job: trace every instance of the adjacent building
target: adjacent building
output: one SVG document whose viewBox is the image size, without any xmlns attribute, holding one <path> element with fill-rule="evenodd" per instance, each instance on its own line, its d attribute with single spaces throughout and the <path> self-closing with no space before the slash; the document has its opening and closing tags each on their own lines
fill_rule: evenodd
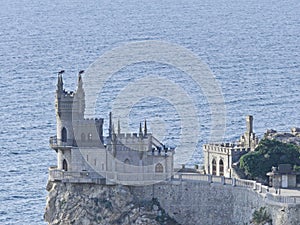
<svg viewBox="0 0 300 225">
<path fill-rule="evenodd" d="M 204 144 L 203 147 L 204 157 L 205 163 L 204 167 L 205 173 L 213 175 L 229 177 L 233 177 L 233 164 L 237 162 L 241 156 L 249 152 L 254 150 L 258 143 L 258 139 L 253 131 L 253 116 L 246 116 L 246 132 L 242 135 L 237 143 L 220 143 Z"/>
</svg>

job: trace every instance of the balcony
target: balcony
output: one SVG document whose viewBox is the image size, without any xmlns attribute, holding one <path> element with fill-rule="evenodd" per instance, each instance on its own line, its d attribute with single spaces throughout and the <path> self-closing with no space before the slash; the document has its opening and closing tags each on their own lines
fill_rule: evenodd
<svg viewBox="0 0 300 225">
<path fill-rule="evenodd" d="M 57 137 L 56 136 L 52 136 L 51 138 L 50 136 L 49 143 L 50 147 L 53 149 L 57 150 L 58 148 L 62 149 L 66 149 L 70 148 L 74 146 L 77 146 L 75 145 L 74 145 L 73 140 L 71 144 L 70 141 L 66 142 L 64 142 L 60 141 L 62 140 L 57 139 Z"/>
<path fill-rule="evenodd" d="M 57 167 L 53 166 L 49 168 L 49 180 L 52 181 L 57 181 L 75 183 L 89 183 L 104 184 L 105 182 L 105 178 L 102 177 L 102 176 L 95 172 L 91 172 L 85 171 L 78 172 L 66 171 L 57 169 Z"/>
</svg>

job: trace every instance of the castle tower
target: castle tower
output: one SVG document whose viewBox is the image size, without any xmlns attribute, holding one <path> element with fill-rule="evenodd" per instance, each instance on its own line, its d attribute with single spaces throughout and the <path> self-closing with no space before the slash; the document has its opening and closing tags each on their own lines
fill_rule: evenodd
<svg viewBox="0 0 300 225">
<path fill-rule="evenodd" d="M 250 134 L 253 133 L 253 116 L 249 115 L 247 116 L 246 117 L 246 132 Z"/>
<path fill-rule="evenodd" d="M 56 113 L 57 131 L 57 141 L 59 145 L 65 145 L 63 146 L 70 145 L 70 147 L 73 143 L 74 135 L 73 136 L 72 119 L 72 106 L 73 102 L 74 94 L 73 92 L 69 92 L 69 93 L 64 90 L 63 85 L 62 73 L 61 71 L 58 75 L 58 79 L 57 86 L 55 104 Z"/>
<path fill-rule="evenodd" d="M 240 145 L 246 148 L 250 148 L 252 151 L 255 148 L 258 143 L 258 140 L 253 131 L 253 116 L 249 115 L 247 116 L 246 117 L 246 131 L 242 137 L 241 137 L 240 141 Z"/>
<path fill-rule="evenodd" d="M 57 159 L 58 169 L 68 170 L 70 160 L 71 152 L 71 148 L 76 146 L 75 137 L 74 139 L 73 123 L 84 120 L 85 98 L 85 94 L 83 88 L 83 84 L 81 75 L 84 71 L 79 71 L 77 88 L 76 92 L 67 92 L 64 90 L 62 74 L 64 73 L 64 71 L 58 72 L 58 77 L 56 95 L 55 101 L 56 117 L 57 128 L 56 143 L 57 143 L 56 148 L 58 156 Z"/>
<path fill-rule="evenodd" d="M 83 83 L 81 74 L 84 72 L 83 70 L 79 72 L 78 76 L 78 80 L 76 94 L 74 95 L 73 104 L 73 120 L 82 120 L 84 119 L 85 103 L 85 93 L 83 87 Z"/>
</svg>

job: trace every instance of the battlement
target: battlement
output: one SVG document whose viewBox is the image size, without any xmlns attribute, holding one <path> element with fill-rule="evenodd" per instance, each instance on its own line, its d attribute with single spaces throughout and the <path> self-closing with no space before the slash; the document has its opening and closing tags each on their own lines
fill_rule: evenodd
<svg viewBox="0 0 300 225">
<path fill-rule="evenodd" d="M 252 149 L 248 148 L 242 147 L 232 143 L 222 143 L 220 144 L 204 144 L 203 147 L 204 151 L 219 152 L 227 153 L 232 152 L 247 152 L 251 150 Z"/>
<path fill-rule="evenodd" d="M 143 135 L 144 134 L 132 133 L 120 133 L 116 134 L 116 137 L 119 139 L 147 139 L 153 135 L 149 133 L 148 132 L 147 136 Z"/>
<path fill-rule="evenodd" d="M 157 177 L 171 177 L 173 169 L 173 150 L 165 148 L 163 144 L 147 132 L 147 124 L 144 120 L 144 128 L 140 122 L 139 132 L 135 133 L 121 133 L 120 121 L 118 121 L 118 127 L 116 132 L 112 120 L 112 113 L 110 113 L 108 135 L 107 137 L 103 137 L 103 128 L 104 118 L 84 118 L 85 104 L 85 96 L 81 74 L 79 71 L 78 84 L 76 92 L 63 90 L 63 85 L 62 72 L 59 72 L 56 94 L 56 110 L 57 128 L 56 136 L 50 138 L 50 147 L 54 149 L 57 153 L 57 169 L 52 173 L 59 174 L 63 174 L 65 177 L 71 175 L 76 177 L 75 181 L 88 182 L 86 173 L 90 175 L 97 171 L 103 172 L 108 175 L 105 179 L 112 180 L 109 182 L 115 182 L 116 175 L 124 172 L 124 177 L 136 178 L 136 173 L 153 174 Z M 147 166 L 142 171 L 136 166 Z M 103 178 L 97 177 L 95 179 L 101 180 Z M 66 181 L 70 181 L 69 177 Z"/>
<path fill-rule="evenodd" d="M 64 88 L 63 93 L 63 95 L 66 97 L 74 97 L 76 93 L 77 92 L 71 91 L 66 91 Z"/>
</svg>

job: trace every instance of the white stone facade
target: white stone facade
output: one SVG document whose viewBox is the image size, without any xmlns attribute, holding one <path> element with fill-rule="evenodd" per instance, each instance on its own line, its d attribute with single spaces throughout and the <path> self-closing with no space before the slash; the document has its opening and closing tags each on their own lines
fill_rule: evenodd
<svg viewBox="0 0 300 225">
<path fill-rule="evenodd" d="M 108 137 L 103 137 L 103 119 L 84 119 L 85 101 L 85 95 L 80 72 L 78 79 L 78 86 L 76 92 L 66 92 L 63 88 L 62 74 L 60 73 L 58 77 L 55 106 L 56 110 L 57 128 L 57 132 L 56 136 L 50 138 L 50 145 L 57 153 L 57 167 L 50 167 L 50 180 L 62 180 L 65 182 L 97 182 L 105 180 L 106 183 L 114 183 L 133 184 L 136 182 L 143 184 L 170 179 L 173 175 L 173 163 L 174 149 L 167 148 L 148 132 L 146 120 L 142 131 L 141 123 L 139 133 L 127 134 L 129 133 L 121 133 L 121 129 L 118 123 L 118 131 L 115 133 L 110 113 L 109 129 L 109 133 Z"/>
<path fill-rule="evenodd" d="M 246 126 L 247 128 L 245 134 L 241 136 L 240 140 L 236 143 L 225 143 L 217 144 L 219 143 L 207 144 L 203 145 L 204 158 L 205 162 L 204 169 L 205 169 L 205 173 L 219 176 L 232 177 L 233 174 L 232 169 L 232 164 L 237 162 L 241 156 L 252 150 L 254 150 L 258 143 L 258 139 L 253 131 L 253 116 L 246 116 Z"/>
</svg>

